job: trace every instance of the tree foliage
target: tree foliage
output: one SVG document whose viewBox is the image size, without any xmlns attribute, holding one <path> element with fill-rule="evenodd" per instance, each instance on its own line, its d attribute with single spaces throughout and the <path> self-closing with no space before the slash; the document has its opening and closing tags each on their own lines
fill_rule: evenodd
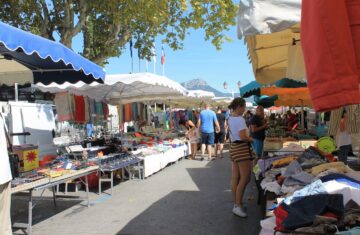
<svg viewBox="0 0 360 235">
<path fill-rule="evenodd" d="M 55 34 L 59 35 L 61 43 L 71 48 L 73 38 L 82 32 L 84 45 L 82 55 L 101 65 L 105 63 L 108 58 L 120 56 L 127 43 L 132 40 L 135 48 L 139 49 L 141 58 L 151 58 L 151 49 L 156 37 L 161 36 L 163 42 L 175 50 L 183 49 L 183 41 L 191 28 L 204 30 L 206 40 L 210 40 L 217 49 L 221 49 L 222 42 L 228 39 L 224 33 L 230 26 L 235 25 L 236 6 L 232 0 L 2 0 L 2 7 L 0 11 L 0 20 L 44 37 L 54 40 Z"/>
</svg>

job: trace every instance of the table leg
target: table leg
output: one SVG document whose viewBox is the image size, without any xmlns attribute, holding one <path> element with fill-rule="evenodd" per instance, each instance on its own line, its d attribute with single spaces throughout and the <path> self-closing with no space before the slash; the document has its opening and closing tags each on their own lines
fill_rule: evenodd
<svg viewBox="0 0 360 235">
<path fill-rule="evenodd" d="M 111 195 L 113 195 L 113 171 L 111 171 Z"/>
<path fill-rule="evenodd" d="M 56 191 L 56 186 L 53 186 L 53 190 L 52 188 L 53 194 L 53 200 L 55 207 L 57 207 L 56 200 L 56 194 L 55 189 Z"/>
<path fill-rule="evenodd" d="M 98 184 L 99 190 L 99 195 L 101 195 L 101 187 L 102 181 L 101 176 L 101 172 L 99 172 L 99 186 Z"/>
<path fill-rule="evenodd" d="M 141 174 L 141 168 L 140 170 L 141 165 L 140 167 L 140 162 L 138 162 L 138 176 L 141 181 L 142 177 Z"/>
<path fill-rule="evenodd" d="M 89 192 L 88 177 L 88 175 L 86 175 L 85 179 L 86 183 L 85 181 L 86 185 L 87 200 L 87 206 L 90 207 L 90 203 Z"/>
<path fill-rule="evenodd" d="M 32 235 L 32 207 L 33 209 L 32 200 L 32 190 L 30 190 L 29 193 L 29 197 L 28 212 L 28 235 Z"/>
</svg>

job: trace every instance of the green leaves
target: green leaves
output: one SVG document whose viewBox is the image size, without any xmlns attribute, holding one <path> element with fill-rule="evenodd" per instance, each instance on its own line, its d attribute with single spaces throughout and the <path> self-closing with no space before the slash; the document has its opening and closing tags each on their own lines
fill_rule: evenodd
<svg viewBox="0 0 360 235">
<path fill-rule="evenodd" d="M 235 20 L 237 8 L 232 0 L 121 0 L 21 0 L 2 0 L 3 6 L 0 10 L 0 20 L 50 39 L 54 40 L 54 33 L 58 34 L 65 45 L 71 47 L 73 38 L 80 33 L 83 33 L 84 46 L 82 55 L 101 65 L 105 63 L 108 58 L 121 55 L 126 45 L 132 37 L 136 49 L 140 49 L 140 57 L 150 59 L 151 55 L 151 47 L 157 37 L 161 37 L 162 41 L 175 50 L 183 49 L 183 42 L 190 28 L 203 30 L 205 34 L 205 40 L 210 41 L 220 51 L 223 42 L 230 40 L 224 33 L 230 26 L 235 25 Z"/>
</svg>

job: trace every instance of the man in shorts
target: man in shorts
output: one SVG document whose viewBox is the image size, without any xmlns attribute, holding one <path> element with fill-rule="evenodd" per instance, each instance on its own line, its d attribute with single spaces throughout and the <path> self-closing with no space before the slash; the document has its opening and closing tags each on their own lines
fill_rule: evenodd
<svg viewBox="0 0 360 235">
<path fill-rule="evenodd" d="M 226 135 L 227 125 L 226 117 L 224 113 L 222 113 L 222 108 L 220 105 L 217 109 L 217 113 L 216 114 L 217 118 L 220 128 L 220 132 L 216 133 L 215 134 L 215 157 L 218 157 L 218 152 L 220 152 L 220 158 L 223 158 L 223 146 L 225 142 Z"/>
<path fill-rule="evenodd" d="M 200 116 L 198 122 L 198 127 L 200 128 L 202 137 L 202 142 L 201 151 L 202 155 L 201 160 L 205 159 L 204 158 L 206 146 L 207 147 L 208 153 L 208 159 L 212 161 L 212 146 L 214 145 L 215 141 L 215 136 L 214 129 L 216 133 L 220 131 L 220 127 L 216 116 L 216 113 L 210 109 L 210 105 L 209 104 L 205 104 L 205 108 L 202 112 L 201 110 Z M 215 124 L 215 129 L 214 127 Z"/>
<path fill-rule="evenodd" d="M 265 138 L 265 132 L 268 127 L 268 123 L 266 121 L 264 117 L 264 107 L 259 105 L 256 110 L 256 113 L 252 118 L 250 122 L 250 126 L 251 136 L 253 139 L 253 147 L 258 158 L 262 156 L 263 149 L 263 145 Z"/>
</svg>

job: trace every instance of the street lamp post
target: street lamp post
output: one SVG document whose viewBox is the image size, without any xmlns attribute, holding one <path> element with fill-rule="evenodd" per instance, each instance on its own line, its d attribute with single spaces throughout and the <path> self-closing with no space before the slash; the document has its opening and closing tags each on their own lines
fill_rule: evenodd
<svg viewBox="0 0 360 235">
<path fill-rule="evenodd" d="M 226 81 L 223 83 L 223 85 L 225 90 L 227 90 L 228 89 L 228 85 Z M 241 82 L 239 81 L 238 80 L 237 85 L 239 92 L 240 93 Z M 232 94 L 232 98 L 234 98 L 234 94 L 236 90 L 237 89 L 231 89 L 230 91 Z M 241 94 L 240 95 L 241 97 Z"/>
</svg>

